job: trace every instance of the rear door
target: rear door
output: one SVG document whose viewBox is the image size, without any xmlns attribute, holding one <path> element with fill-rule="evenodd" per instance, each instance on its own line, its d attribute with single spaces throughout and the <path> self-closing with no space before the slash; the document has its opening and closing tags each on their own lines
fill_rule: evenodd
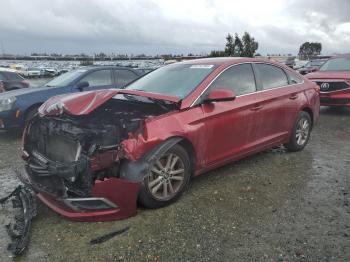
<svg viewBox="0 0 350 262">
<path fill-rule="evenodd" d="M 251 63 L 246 63 L 232 66 L 217 77 L 204 94 L 204 98 L 212 89 L 230 89 L 234 91 L 237 96 L 235 101 L 219 102 L 202 105 L 204 119 L 203 120 L 209 138 L 206 145 L 206 153 L 207 165 L 215 165 L 226 160 L 229 160 L 251 151 L 255 148 L 256 128 L 255 123 L 257 119 L 256 116 L 259 109 L 259 104 L 260 100 L 256 92 L 256 86 L 255 79 Z"/>
<path fill-rule="evenodd" d="M 108 69 L 101 69 L 103 70 L 98 70 L 87 73 L 79 82 L 79 83 L 84 82 L 88 82 L 89 86 L 85 88 L 84 87 L 84 91 L 97 90 L 102 89 L 106 89 L 115 87 L 112 72 L 112 70 Z"/>
<path fill-rule="evenodd" d="M 285 70 L 275 65 L 262 63 L 255 63 L 254 67 L 257 77 L 258 88 L 264 101 L 261 104 L 262 108 L 259 113 L 259 126 L 257 127 L 259 140 L 260 140 L 259 144 L 264 145 L 272 144 L 283 140 L 290 131 L 294 123 L 298 109 L 298 101 L 302 98 L 301 89 L 296 82 L 298 78 L 291 80 Z"/>
</svg>

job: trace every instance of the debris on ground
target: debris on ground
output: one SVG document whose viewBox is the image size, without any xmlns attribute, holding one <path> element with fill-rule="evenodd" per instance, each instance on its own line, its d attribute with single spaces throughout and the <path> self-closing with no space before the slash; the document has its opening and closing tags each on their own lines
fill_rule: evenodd
<svg viewBox="0 0 350 262">
<path fill-rule="evenodd" d="M 1 199 L 0 200 L 0 204 L 4 207 L 9 202 L 11 202 L 14 215 L 11 220 L 4 225 L 11 240 L 11 242 L 6 249 L 11 252 L 14 256 L 20 255 L 26 248 L 28 244 L 32 220 L 37 214 L 37 209 L 36 198 L 34 193 L 30 188 L 20 185 L 7 196 Z"/>
<path fill-rule="evenodd" d="M 114 231 L 104 235 L 91 240 L 90 243 L 91 244 L 100 244 L 105 242 L 115 237 L 116 236 L 121 234 L 129 230 L 130 227 L 126 227 L 120 230 Z"/>
</svg>

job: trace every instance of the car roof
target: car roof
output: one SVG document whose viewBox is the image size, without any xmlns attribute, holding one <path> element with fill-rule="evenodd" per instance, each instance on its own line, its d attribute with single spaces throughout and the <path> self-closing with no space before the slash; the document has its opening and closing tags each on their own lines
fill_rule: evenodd
<svg viewBox="0 0 350 262">
<path fill-rule="evenodd" d="M 84 69 L 82 70 L 92 71 L 104 69 L 116 69 L 131 70 L 131 71 L 139 73 L 140 70 L 133 68 L 129 67 L 115 66 L 87 66 L 85 67 L 81 67 L 77 68 L 77 70 L 81 70 Z"/>
<path fill-rule="evenodd" d="M 257 58 L 239 57 L 217 57 L 215 58 L 206 58 L 190 60 L 182 62 L 182 63 L 187 64 L 209 65 L 210 64 L 221 66 L 222 65 L 228 65 L 240 63 L 253 62 L 266 62 L 276 64 L 276 62 L 266 59 Z"/>
<path fill-rule="evenodd" d="M 329 58 L 329 60 L 331 60 L 339 58 L 343 58 L 350 59 L 350 54 L 344 54 L 340 55 L 337 55 L 333 57 Z"/>
</svg>

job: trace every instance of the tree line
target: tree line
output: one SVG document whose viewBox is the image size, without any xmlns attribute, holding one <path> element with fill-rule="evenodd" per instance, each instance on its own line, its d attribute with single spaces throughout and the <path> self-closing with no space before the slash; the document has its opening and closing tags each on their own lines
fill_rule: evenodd
<svg viewBox="0 0 350 262">
<path fill-rule="evenodd" d="M 226 37 L 226 42 L 225 49 L 223 50 L 215 50 L 211 51 L 210 56 L 213 57 L 225 57 L 229 56 L 236 57 L 254 57 L 255 53 L 259 46 L 258 42 L 247 32 L 245 32 L 241 38 L 239 36 L 236 32 L 234 36 L 233 35 L 229 33 Z"/>
<path fill-rule="evenodd" d="M 240 39 L 239 35 L 236 33 L 233 35 L 229 33 L 226 37 L 226 42 L 224 50 L 214 50 L 210 52 L 209 56 L 212 57 L 253 57 L 257 55 L 256 52 L 259 46 L 258 42 L 246 31 Z M 322 44 L 318 42 L 305 42 L 300 46 L 298 54 L 299 58 L 304 60 L 308 60 L 313 58 L 321 54 Z"/>
</svg>

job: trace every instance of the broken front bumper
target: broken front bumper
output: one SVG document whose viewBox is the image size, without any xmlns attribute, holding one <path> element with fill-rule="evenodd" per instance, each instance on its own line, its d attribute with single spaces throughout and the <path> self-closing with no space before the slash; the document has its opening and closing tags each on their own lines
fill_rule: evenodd
<svg viewBox="0 0 350 262">
<path fill-rule="evenodd" d="M 37 194 L 38 198 L 51 209 L 59 214 L 72 220 L 81 221 L 99 222 L 125 219 L 132 216 L 136 215 L 137 211 L 137 198 L 140 185 L 139 182 L 115 178 L 111 178 L 103 180 L 96 180 L 91 193 L 91 196 L 86 198 L 57 198 L 43 191 L 31 181 L 25 170 L 23 170 L 17 173 L 21 180 L 28 185 L 32 187 Z"/>
</svg>

